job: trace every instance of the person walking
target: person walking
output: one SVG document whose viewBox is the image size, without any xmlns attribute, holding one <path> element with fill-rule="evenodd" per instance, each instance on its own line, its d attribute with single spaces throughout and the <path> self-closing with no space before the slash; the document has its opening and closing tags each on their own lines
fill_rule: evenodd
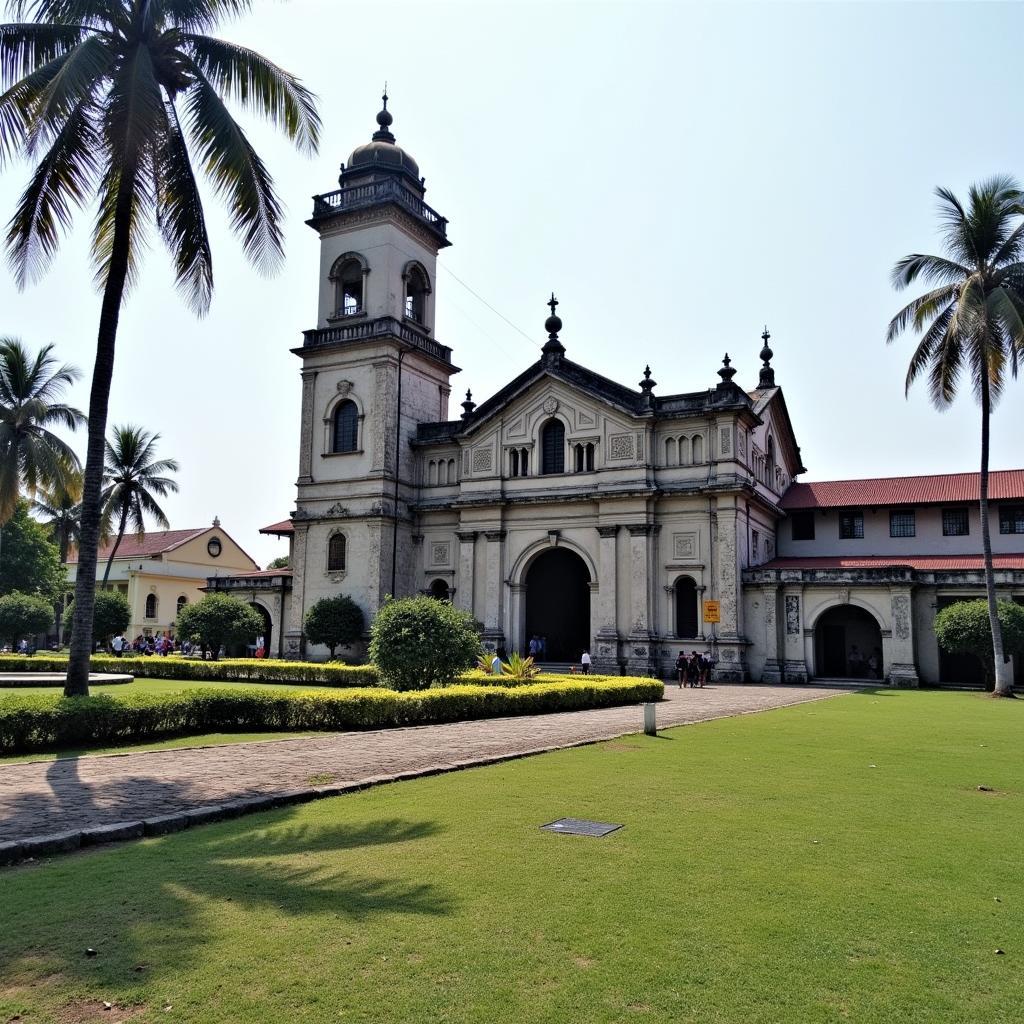
<svg viewBox="0 0 1024 1024">
<path fill-rule="evenodd" d="M 581 657 L 581 671 L 583 675 L 589 675 L 591 667 L 591 657 L 588 651 L 584 650 Z"/>
<path fill-rule="evenodd" d="M 500 656 L 495 652 L 490 664 L 491 675 L 498 676 L 502 675 L 502 662 Z"/>
<path fill-rule="evenodd" d="M 705 653 L 700 655 L 700 687 L 703 688 L 705 684 L 710 681 L 710 675 L 712 664 L 709 656 Z"/>
<path fill-rule="evenodd" d="M 687 659 L 684 651 L 680 650 L 675 663 L 675 667 L 677 675 L 678 688 L 682 688 L 686 679 L 687 669 Z"/>
<path fill-rule="evenodd" d="M 697 688 L 700 680 L 700 661 L 697 652 L 693 650 L 687 664 L 687 677 L 689 688 Z"/>
<path fill-rule="evenodd" d="M 112 638 L 112 647 L 115 657 L 120 658 L 122 657 L 123 650 L 125 641 L 123 636 L 119 633 Z"/>
</svg>

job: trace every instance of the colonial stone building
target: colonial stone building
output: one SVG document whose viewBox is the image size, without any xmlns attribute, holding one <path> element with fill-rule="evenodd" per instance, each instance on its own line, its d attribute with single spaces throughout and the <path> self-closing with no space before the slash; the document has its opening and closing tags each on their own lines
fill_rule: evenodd
<svg viewBox="0 0 1024 1024">
<path fill-rule="evenodd" d="M 434 336 L 437 255 L 448 243 L 446 219 L 427 205 L 417 163 L 396 143 L 386 101 L 371 141 L 357 148 L 342 168 L 339 190 L 316 197 L 310 225 L 321 238 L 319 320 L 294 351 L 302 363 L 302 419 L 297 502 L 291 518 L 266 530 L 290 537 L 291 590 L 278 572 L 278 599 L 267 608 L 289 654 L 324 655 L 303 643 L 302 615 L 319 597 L 347 593 L 371 616 L 389 594 L 429 593 L 474 613 L 488 649 L 524 650 L 531 636 L 545 636 L 548 660 L 569 663 L 589 648 L 598 671 L 667 674 L 680 648 L 711 651 L 719 679 L 793 680 L 870 671 L 904 684 L 939 676 L 938 657 L 928 631 L 935 606 L 950 595 L 979 592 L 978 533 L 932 543 L 929 533 L 948 497 L 941 483 L 925 491 L 814 484 L 793 483 L 805 471 L 765 330 L 756 381 L 742 381 L 726 354 L 716 380 L 699 389 L 664 393 L 647 368 L 634 388 L 610 380 L 571 359 L 572 345 L 552 295 L 541 358 L 480 405 L 467 393 L 459 418 L 448 418 L 453 353 Z M 1024 595 L 1024 514 L 1002 545 L 1001 585 L 1008 596 Z M 928 503 L 918 535 L 901 525 L 890 541 L 874 529 L 902 509 Z M 843 540 L 843 517 L 860 510 L 860 544 Z M 1024 502 L 1024 473 L 1009 474 L 1005 500 Z M 809 543 L 793 527 L 809 513 L 820 526 Z M 217 583 L 261 601 L 261 593 L 240 580 Z M 907 556 L 933 556 L 958 558 L 940 568 Z M 953 503 L 968 510 L 972 495 L 967 481 Z M 846 563 L 853 556 L 881 559 L 866 566 Z M 853 615 L 856 608 L 872 618 L 872 627 Z"/>
</svg>

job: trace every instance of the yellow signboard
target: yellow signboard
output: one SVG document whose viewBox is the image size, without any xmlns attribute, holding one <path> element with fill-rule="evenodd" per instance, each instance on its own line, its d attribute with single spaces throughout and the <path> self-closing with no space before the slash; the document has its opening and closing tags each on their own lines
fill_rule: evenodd
<svg viewBox="0 0 1024 1024">
<path fill-rule="evenodd" d="M 707 600 L 703 602 L 703 619 L 705 623 L 720 623 L 720 601 Z"/>
</svg>

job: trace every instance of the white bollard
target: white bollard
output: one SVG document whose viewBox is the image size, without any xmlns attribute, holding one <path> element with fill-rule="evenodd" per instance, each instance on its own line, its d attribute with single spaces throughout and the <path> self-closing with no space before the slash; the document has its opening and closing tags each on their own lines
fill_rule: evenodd
<svg viewBox="0 0 1024 1024">
<path fill-rule="evenodd" d="M 644 713 L 644 733 L 652 736 L 657 735 L 656 714 L 656 703 L 646 703 L 643 705 Z"/>
</svg>

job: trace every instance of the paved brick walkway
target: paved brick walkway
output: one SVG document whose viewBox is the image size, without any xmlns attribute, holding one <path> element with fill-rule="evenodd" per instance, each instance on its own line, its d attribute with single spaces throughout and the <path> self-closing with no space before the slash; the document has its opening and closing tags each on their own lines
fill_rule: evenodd
<svg viewBox="0 0 1024 1024">
<path fill-rule="evenodd" d="M 5 765 L 0 766 L 0 844 L 65 833 L 74 838 L 59 848 L 143 834 L 142 820 L 168 815 L 166 825 L 146 825 L 145 832 L 150 835 L 225 815 L 203 812 L 211 806 L 249 798 L 306 799 L 380 781 L 445 770 L 604 739 L 642 730 L 642 708 L 635 706 L 377 731 L 334 734 L 305 738 Z M 659 728 L 748 713 L 829 697 L 845 691 L 813 687 L 743 686 L 710 686 L 702 690 L 666 688 L 667 700 L 656 708 Z M 108 827 L 116 823 L 133 823 L 134 827 L 120 832 L 81 838 L 82 830 Z M 278 801 L 266 799 L 238 807 L 235 813 L 271 806 Z"/>
</svg>

